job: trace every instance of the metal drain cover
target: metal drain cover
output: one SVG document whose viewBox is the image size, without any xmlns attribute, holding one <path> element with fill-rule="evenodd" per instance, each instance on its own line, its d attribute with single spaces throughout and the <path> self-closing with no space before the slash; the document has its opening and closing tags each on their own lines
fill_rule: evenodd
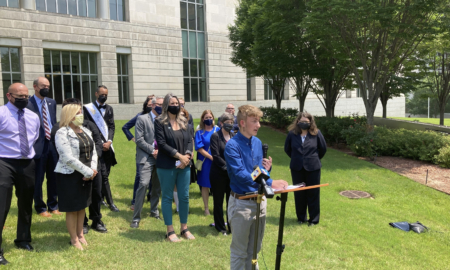
<svg viewBox="0 0 450 270">
<path fill-rule="evenodd" d="M 363 191 L 353 190 L 347 190 L 339 193 L 339 194 L 348 198 L 353 199 L 368 198 L 372 196 L 368 193 Z"/>
</svg>

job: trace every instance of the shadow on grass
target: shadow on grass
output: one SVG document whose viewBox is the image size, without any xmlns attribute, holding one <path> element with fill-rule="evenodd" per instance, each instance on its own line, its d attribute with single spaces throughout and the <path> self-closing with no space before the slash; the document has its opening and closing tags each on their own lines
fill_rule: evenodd
<svg viewBox="0 0 450 270">
<path fill-rule="evenodd" d="M 164 239 L 164 234 L 163 232 L 162 234 L 160 230 L 153 230 L 141 229 L 137 228 L 139 229 L 131 229 L 125 232 L 123 232 L 119 233 L 120 236 L 133 240 L 143 242 L 162 242 Z"/>
</svg>

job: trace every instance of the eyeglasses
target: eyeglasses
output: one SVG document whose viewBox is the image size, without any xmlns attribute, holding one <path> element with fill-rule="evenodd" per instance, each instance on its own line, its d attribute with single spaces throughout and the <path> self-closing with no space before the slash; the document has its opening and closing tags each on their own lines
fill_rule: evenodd
<svg viewBox="0 0 450 270">
<path fill-rule="evenodd" d="M 226 109 L 229 109 L 234 110 L 235 108 L 234 107 L 232 108 L 227 107 Z"/>
<path fill-rule="evenodd" d="M 9 93 L 11 97 L 16 98 L 23 98 L 27 99 L 30 97 L 27 95 L 20 95 L 16 97 L 11 93 Z"/>
<path fill-rule="evenodd" d="M 307 124 L 311 123 L 308 121 L 301 121 L 298 123 L 309 123 Z"/>
</svg>

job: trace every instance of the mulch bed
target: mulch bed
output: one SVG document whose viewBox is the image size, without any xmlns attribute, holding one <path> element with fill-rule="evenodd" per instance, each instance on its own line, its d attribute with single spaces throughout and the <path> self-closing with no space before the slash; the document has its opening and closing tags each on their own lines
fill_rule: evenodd
<svg viewBox="0 0 450 270">
<path fill-rule="evenodd" d="M 422 161 L 414 160 L 398 157 L 382 156 L 384 157 L 377 157 L 374 161 L 366 157 L 357 157 L 358 159 L 367 161 L 390 170 L 424 185 L 425 185 L 445 193 L 450 194 L 450 169 L 440 167 L 440 166 Z M 356 156 L 349 148 L 344 145 L 340 145 L 336 146 L 330 146 L 330 148 L 340 151 L 349 155 Z M 286 131 L 278 129 L 271 125 L 263 124 L 275 131 L 286 134 Z"/>
</svg>

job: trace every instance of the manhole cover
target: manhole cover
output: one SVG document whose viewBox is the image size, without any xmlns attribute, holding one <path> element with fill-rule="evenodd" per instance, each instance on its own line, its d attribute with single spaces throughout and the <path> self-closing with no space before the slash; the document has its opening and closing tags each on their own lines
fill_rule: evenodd
<svg viewBox="0 0 450 270">
<path fill-rule="evenodd" d="M 351 190 L 347 190 L 339 193 L 339 194 L 348 198 L 354 199 L 367 198 L 371 197 L 372 196 L 368 193 L 363 191 Z"/>
</svg>

